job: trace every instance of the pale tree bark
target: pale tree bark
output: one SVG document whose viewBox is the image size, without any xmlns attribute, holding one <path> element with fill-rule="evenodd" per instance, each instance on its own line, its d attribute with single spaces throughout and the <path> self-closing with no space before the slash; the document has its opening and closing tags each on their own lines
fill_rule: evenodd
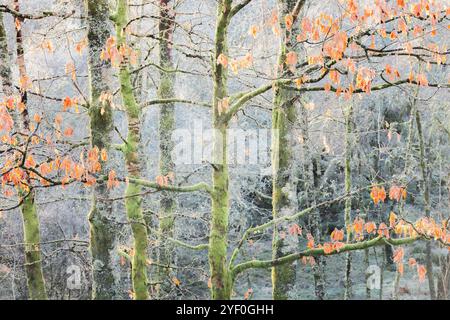
<svg viewBox="0 0 450 320">
<path fill-rule="evenodd" d="M 161 194 L 159 216 L 159 241 L 160 249 L 158 253 L 158 266 L 159 264 L 158 277 L 157 296 L 161 298 L 170 291 L 172 285 L 170 281 L 170 270 L 169 266 L 173 264 L 174 256 L 174 247 L 172 242 L 163 240 L 168 237 L 172 238 L 174 234 L 175 219 L 173 214 L 176 206 L 176 201 L 174 193 L 169 191 L 162 191 Z M 172 49 L 173 34 L 175 26 L 175 15 L 172 0 L 160 0 L 160 16 L 158 25 L 159 29 L 159 57 L 161 69 L 160 72 L 160 81 L 158 91 L 158 99 L 168 99 L 174 97 L 174 89 L 175 73 L 171 72 L 174 68 Z M 174 177 L 174 172 L 175 166 L 172 157 L 172 153 L 174 146 L 172 139 L 172 134 L 175 127 L 175 103 L 167 103 L 160 106 L 159 135 L 159 170 L 161 176 Z"/>
<path fill-rule="evenodd" d="M 85 10 L 87 17 L 89 57 L 88 56 L 89 94 L 89 108 L 91 144 L 92 149 L 96 147 L 101 151 L 105 151 L 109 155 L 111 148 L 111 134 L 113 127 L 113 116 L 110 101 L 100 101 L 101 94 L 110 92 L 111 68 L 108 62 L 100 60 L 100 54 L 111 32 L 109 21 L 110 12 L 109 0 L 85 0 Z M 90 250 L 92 257 L 92 275 L 93 279 L 92 290 L 92 299 L 115 299 L 120 291 L 118 286 L 120 274 L 120 269 L 117 251 L 117 238 L 119 230 L 116 218 L 113 213 L 109 190 L 104 179 L 99 179 L 93 188 L 91 209 L 89 214 L 90 232 Z M 107 176 L 111 169 L 110 156 L 107 160 L 103 162 L 99 176 Z"/>
<path fill-rule="evenodd" d="M 133 295 L 135 299 L 140 300 L 149 299 L 148 287 L 147 266 L 148 235 L 142 210 L 142 187 L 138 184 L 128 181 L 125 193 L 125 200 L 126 212 L 128 220 L 131 225 L 133 238 L 133 253 L 131 257 L 132 272 L 131 276 L 133 289 Z M 123 148 L 129 179 L 139 179 L 141 174 L 142 164 L 139 155 L 141 136 L 141 117 L 142 111 L 136 100 L 133 88 L 127 58 L 120 65 L 119 77 L 120 87 L 120 92 L 126 113 L 128 124 L 128 133 Z M 126 45 L 126 37 L 125 28 L 128 22 L 128 4 L 127 0 L 119 0 L 117 3 L 117 13 L 112 17 L 116 27 L 117 45 L 119 47 Z"/>
<path fill-rule="evenodd" d="M 47 295 L 42 268 L 42 261 L 40 245 L 40 232 L 39 219 L 35 202 L 35 190 L 31 187 L 28 194 L 23 192 L 21 196 L 25 198 L 21 207 L 23 223 L 25 250 L 25 269 L 26 269 L 29 298 L 33 300 L 42 300 L 47 299 Z M 27 74 L 25 61 L 22 28 L 16 28 L 16 41 L 17 63 L 19 70 L 19 77 L 26 80 Z M 20 94 L 21 102 L 26 106 L 20 115 L 21 120 L 20 125 L 21 129 L 26 133 L 30 133 L 30 120 L 28 107 L 27 105 L 28 101 L 27 88 L 21 88 Z M 14 10 L 20 12 L 19 0 L 14 0 Z M 17 17 L 19 23 L 22 24 L 24 19 Z"/>
</svg>

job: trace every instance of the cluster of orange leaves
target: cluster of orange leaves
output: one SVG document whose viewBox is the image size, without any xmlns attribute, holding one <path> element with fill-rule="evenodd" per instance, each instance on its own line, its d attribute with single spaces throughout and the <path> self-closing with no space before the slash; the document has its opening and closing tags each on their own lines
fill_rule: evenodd
<svg viewBox="0 0 450 320">
<path fill-rule="evenodd" d="M 373 236 L 382 237 L 387 239 L 391 239 L 391 232 L 398 237 L 405 238 L 411 238 L 424 237 L 439 241 L 450 250 L 450 234 L 447 230 L 447 222 L 438 223 L 433 218 L 423 217 L 412 223 L 400 218 L 392 211 L 389 216 L 389 225 L 383 222 L 378 224 L 373 221 L 366 221 L 359 217 L 355 218 L 353 222 L 347 227 L 347 234 L 352 234 L 355 241 L 361 241 L 366 237 Z M 324 254 L 330 254 L 334 252 L 339 252 L 345 245 L 344 241 L 345 237 L 345 230 L 336 228 L 330 234 L 331 241 L 316 245 L 314 237 L 309 232 L 306 236 L 307 244 L 307 249 L 323 249 Z M 302 236 L 302 228 L 296 224 L 292 224 L 289 228 L 289 234 L 293 236 Z M 400 261 L 403 256 L 401 255 L 402 251 L 397 251 L 394 257 L 394 261 Z M 419 276 L 421 279 L 425 271 L 423 266 L 417 265 Z"/>
<path fill-rule="evenodd" d="M 122 62 L 128 60 L 131 65 L 136 65 L 138 61 L 138 57 L 137 52 L 130 47 L 126 44 L 123 44 L 118 47 L 117 42 L 115 37 L 112 36 L 107 39 L 105 46 L 100 55 L 101 60 L 110 61 L 113 67 L 119 67 Z"/>
<path fill-rule="evenodd" d="M 101 163 L 107 160 L 107 153 L 105 149 L 100 150 L 96 147 L 80 153 L 80 161 L 75 161 L 67 156 L 63 157 L 57 156 L 52 160 L 44 159 L 36 160 L 34 156 L 29 152 L 21 165 L 22 159 L 20 153 L 15 153 L 6 159 L 3 167 L 0 172 L 2 186 L 5 196 L 9 197 L 13 195 L 11 189 L 6 188 L 6 185 L 11 185 L 15 188 L 17 192 L 22 191 L 28 192 L 30 188 L 29 182 L 36 180 L 43 186 L 48 186 L 54 183 L 58 183 L 63 187 L 71 181 L 77 181 L 82 182 L 87 186 L 91 186 L 96 183 L 96 178 L 92 175 L 101 171 Z M 62 176 L 60 180 L 57 179 Z"/>
<path fill-rule="evenodd" d="M 400 186 L 394 185 L 392 185 L 389 190 L 389 198 L 390 200 L 394 200 L 398 202 L 403 199 L 404 200 L 406 199 L 407 195 L 407 193 L 406 188 Z M 379 202 L 384 202 L 386 198 L 386 191 L 384 187 L 382 186 L 373 186 L 370 193 L 370 196 L 376 206 Z"/>
<path fill-rule="evenodd" d="M 401 276 L 404 274 L 404 258 L 405 254 L 404 252 L 404 248 L 400 247 L 395 250 L 393 254 L 393 260 L 397 267 L 397 270 Z M 412 258 L 409 258 L 408 263 L 408 264 L 411 269 L 415 267 L 416 267 L 417 272 L 419 280 L 419 282 L 421 282 L 425 281 L 425 278 L 427 271 L 425 266 L 417 263 L 416 259 Z"/>
<path fill-rule="evenodd" d="M 166 175 L 158 175 L 156 178 L 156 182 L 158 186 L 163 187 L 167 187 L 169 184 L 169 182 L 174 182 L 175 177 L 173 172 L 171 172 Z"/>
<path fill-rule="evenodd" d="M 434 1 L 421 0 L 408 6 L 402 1 L 390 3 L 385 1 L 375 1 L 372 5 L 361 4 L 357 1 L 351 0 L 341 0 L 345 9 L 344 14 L 338 17 L 322 12 L 314 18 L 304 17 L 299 23 L 298 33 L 295 38 L 299 42 L 307 42 L 311 44 L 318 44 L 323 42 L 320 53 L 309 53 L 307 59 L 309 65 L 316 64 L 323 65 L 326 57 L 338 62 L 342 60 L 347 49 L 354 51 L 362 51 L 361 45 L 355 42 L 350 41 L 353 35 L 342 30 L 343 21 L 347 19 L 354 24 L 354 35 L 366 29 L 376 24 L 377 32 L 370 35 L 371 43 L 369 47 L 375 49 L 376 35 L 395 41 L 401 36 L 401 42 L 406 52 L 410 54 L 413 52 L 413 46 L 407 37 L 411 31 L 415 39 L 426 34 L 425 26 L 431 26 L 430 36 L 435 36 L 437 32 L 437 23 L 442 20 L 442 14 L 450 17 L 450 8 Z M 366 93 L 370 93 L 372 84 L 376 74 L 374 70 L 363 66 L 357 68 L 353 59 L 347 58 L 344 65 L 349 73 L 356 75 L 356 88 Z M 322 73 L 329 72 L 330 82 L 324 83 L 324 90 L 331 91 L 331 83 L 336 85 L 335 91 L 337 96 L 344 92 L 347 99 L 351 97 L 355 89 L 353 83 L 345 87 L 340 86 L 340 79 L 337 64 L 335 70 L 327 70 L 324 66 Z M 438 64 L 445 63 L 447 49 L 445 45 L 441 48 L 435 44 L 428 44 L 432 58 Z M 278 14 L 275 9 L 267 23 L 276 36 L 281 36 Z M 411 71 L 410 82 L 414 82 L 422 86 L 428 86 L 427 76 L 423 73 L 416 75 Z M 293 71 L 298 60 L 297 53 L 289 52 L 286 57 L 286 63 Z M 401 78 L 399 70 L 388 65 L 385 71 L 391 81 Z M 292 31 L 294 27 L 293 15 L 289 14 L 284 17 L 284 21 L 287 31 Z M 252 24 L 248 33 L 255 38 L 260 28 Z M 419 20 L 411 21 L 413 16 L 422 18 L 420 20 L 430 22 L 422 27 Z M 306 80 L 301 78 L 295 81 L 298 87 Z M 390 21 L 397 21 L 389 25 L 390 30 L 388 35 L 386 28 Z M 431 67 L 428 60 L 427 69 Z"/>
<path fill-rule="evenodd" d="M 237 59 L 232 59 L 230 60 L 225 54 L 221 53 L 217 58 L 217 64 L 223 66 L 223 68 L 227 68 L 229 65 L 234 74 L 238 74 L 239 70 L 248 68 L 252 66 L 253 62 L 253 57 L 251 53 L 247 53 L 243 58 Z"/>
</svg>

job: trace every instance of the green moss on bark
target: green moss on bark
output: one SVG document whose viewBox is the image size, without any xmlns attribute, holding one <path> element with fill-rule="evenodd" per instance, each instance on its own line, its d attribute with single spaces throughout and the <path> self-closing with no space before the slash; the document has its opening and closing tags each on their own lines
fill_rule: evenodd
<svg viewBox="0 0 450 320">
<path fill-rule="evenodd" d="M 47 296 L 42 269 L 40 245 L 40 234 L 39 221 L 35 204 L 33 191 L 24 199 L 22 206 L 23 227 L 25 244 L 25 266 L 27 277 L 27 281 L 29 296 L 30 300 L 46 300 Z"/>
<path fill-rule="evenodd" d="M 100 150 L 105 149 L 109 155 L 111 147 L 111 133 L 113 129 L 113 113 L 109 103 L 100 102 L 101 93 L 110 91 L 109 84 L 105 76 L 111 72 L 109 63 L 100 59 L 100 54 L 110 34 L 110 26 L 106 22 L 109 18 L 109 5 L 108 0 L 85 0 L 85 11 L 87 12 L 88 42 L 89 53 L 88 62 L 89 88 L 89 108 L 91 144 L 92 148 L 96 147 Z M 118 277 L 114 272 L 120 267 L 114 264 L 118 262 L 115 251 L 118 231 L 112 212 L 112 205 L 109 199 L 110 193 L 104 180 L 99 180 L 93 188 L 91 207 L 89 214 L 90 234 L 90 250 L 92 258 L 92 276 L 93 280 L 92 291 L 92 299 L 113 300 L 118 294 Z M 107 176 L 111 166 L 108 158 L 107 162 L 103 162 L 99 175 Z"/>
<path fill-rule="evenodd" d="M 212 118 L 214 131 L 213 144 L 213 160 L 214 162 L 212 178 L 213 183 L 211 195 L 212 207 L 208 258 L 209 258 L 211 281 L 211 291 L 212 299 L 219 300 L 227 300 L 231 298 L 232 282 L 227 263 L 229 204 L 229 191 L 228 189 L 229 179 L 227 159 L 227 138 L 226 134 L 228 123 L 224 116 L 219 109 L 219 103 L 223 98 L 227 97 L 227 77 L 226 70 L 222 65 L 217 63 L 217 58 L 222 54 L 227 55 L 227 33 L 229 22 L 231 18 L 231 0 L 221 0 L 218 5 L 217 12 L 217 21 L 215 35 L 215 58 L 213 62 L 213 111 Z"/>
<path fill-rule="evenodd" d="M 161 191 L 159 218 L 159 235 L 160 249 L 158 253 L 158 262 L 159 266 L 157 279 L 161 284 L 157 286 L 157 296 L 161 298 L 171 290 L 172 285 L 170 281 L 170 269 L 168 266 L 173 264 L 174 260 L 174 248 L 173 243 L 164 239 L 168 237 L 173 237 L 174 233 L 175 221 L 174 212 L 176 205 L 174 193 L 169 191 Z M 171 42 L 175 25 L 175 17 L 172 12 L 173 10 L 171 0 L 160 0 L 159 41 L 159 57 L 162 68 L 160 71 L 160 81 L 158 91 L 158 99 L 169 99 L 174 97 L 174 89 L 175 73 L 164 71 L 174 69 L 172 54 L 172 47 Z M 172 138 L 173 131 L 175 128 L 175 107 L 174 103 L 162 104 L 160 109 L 159 130 L 159 170 L 161 176 L 167 176 L 174 172 L 175 166 L 172 156 L 174 145 Z"/>
<path fill-rule="evenodd" d="M 296 185 L 295 180 L 293 168 L 295 166 L 293 156 L 292 128 L 297 121 L 297 112 L 294 103 L 297 98 L 296 94 L 286 89 L 279 85 L 275 85 L 274 92 L 272 118 L 272 146 L 271 150 L 272 170 L 272 215 L 274 220 L 283 215 L 293 214 L 297 210 L 296 199 Z M 293 77 L 292 72 L 286 64 L 286 54 L 294 49 L 291 42 L 291 36 L 284 23 L 284 16 L 292 12 L 296 1 L 284 0 L 279 0 L 278 5 L 280 16 L 280 26 L 283 36 L 280 42 L 280 46 L 278 58 L 278 65 L 281 66 L 279 72 L 279 76 L 284 77 Z M 285 264 L 272 267 L 272 295 L 274 300 L 286 300 L 295 282 L 296 275 L 295 266 L 291 264 Z M 284 226 L 280 224 L 274 225 L 272 244 L 272 258 L 276 259 L 289 253 L 292 248 L 289 248 L 282 237 L 280 237 L 280 233 Z"/>
<path fill-rule="evenodd" d="M 147 261 L 148 236 L 141 205 L 142 203 L 141 186 L 130 182 L 127 186 L 125 195 L 126 199 L 125 202 L 127 217 L 132 229 L 134 248 L 132 260 L 132 282 L 134 295 L 135 299 L 140 300 L 149 299 L 148 287 L 147 268 L 146 259 Z M 140 146 L 140 120 L 141 110 L 134 95 L 130 72 L 127 64 L 124 62 L 120 65 L 119 78 L 121 95 L 126 112 L 128 123 L 128 130 L 127 141 L 125 145 L 124 152 L 127 169 L 129 177 L 139 179 L 140 177 L 140 160 L 138 155 L 138 151 Z M 117 43 L 119 47 L 126 44 L 124 29 L 128 21 L 127 4 L 127 0 L 119 0 L 116 14 L 113 19 L 116 25 Z"/>
</svg>

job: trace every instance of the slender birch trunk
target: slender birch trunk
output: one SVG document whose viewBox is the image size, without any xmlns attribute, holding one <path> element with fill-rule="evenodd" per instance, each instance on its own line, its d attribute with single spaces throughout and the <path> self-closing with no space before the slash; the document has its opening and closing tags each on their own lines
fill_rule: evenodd
<svg viewBox="0 0 450 320">
<path fill-rule="evenodd" d="M 141 300 L 149 299 L 147 271 L 147 260 L 148 236 L 141 205 L 142 203 L 142 186 L 128 181 L 125 193 L 125 200 L 126 212 L 128 220 L 131 225 L 133 237 L 132 271 L 131 277 L 132 281 L 134 299 Z M 128 133 L 125 144 L 123 148 L 129 178 L 140 179 L 141 165 L 139 155 L 140 142 L 141 136 L 140 126 L 141 109 L 136 100 L 134 93 L 127 58 L 120 65 L 119 77 L 120 87 L 120 92 L 125 109 L 128 122 Z M 118 0 L 116 14 L 112 17 L 115 23 L 117 36 L 117 44 L 119 48 L 126 45 L 126 41 L 125 28 L 128 22 L 128 5 L 127 0 Z"/>
</svg>

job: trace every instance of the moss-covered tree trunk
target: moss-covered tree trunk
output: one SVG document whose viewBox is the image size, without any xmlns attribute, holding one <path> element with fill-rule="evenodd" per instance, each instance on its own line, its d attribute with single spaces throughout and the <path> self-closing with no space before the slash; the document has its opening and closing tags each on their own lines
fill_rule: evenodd
<svg viewBox="0 0 450 320">
<path fill-rule="evenodd" d="M 45 283 L 42 270 L 40 244 L 40 233 L 39 220 L 34 199 L 34 194 L 32 191 L 25 199 L 22 205 L 22 212 L 25 248 L 25 268 L 26 270 L 29 298 L 33 300 L 46 300 L 47 296 L 45 287 Z"/>
<path fill-rule="evenodd" d="M 303 104 L 300 109 L 301 113 L 299 121 L 300 122 L 301 130 L 303 161 L 303 176 L 304 183 L 303 198 L 299 209 L 306 208 L 316 205 L 318 194 L 316 190 L 319 186 L 319 175 L 320 169 L 319 164 L 321 160 L 320 154 L 315 155 L 310 145 L 309 122 L 308 111 Z M 314 279 L 315 295 L 318 300 L 322 300 L 326 299 L 326 291 L 325 287 L 326 283 L 325 278 L 325 268 L 326 262 L 324 257 L 317 256 L 319 257 L 315 257 L 315 263 L 313 267 Z M 320 210 L 313 210 L 309 215 L 309 227 L 316 242 L 321 243 L 322 237 Z M 316 160 L 317 167 L 314 171 L 314 157 Z M 303 249 L 303 243 L 302 246 L 299 250 Z"/>
<path fill-rule="evenodd" d="M 47 296 L 42 268 L 42 262 L 40 246 L 40 231 L 39 220 L 35 200 L 35 190 L 31 187 L 28 193 L 24 192 L 20 195 L 24 198 L 21 208 L 23 223 L 25 250 L 25 265 L 27 280 L 29 298 L 33 300 L 46 300 Z M 24 53 L 22 31 L 20 27 L 16 32 L 17 63 L 19 70 L 19 77 L 24 80 L 27 75 Z M 27 107 L 21 112 L 20 127 L 25 132 L 30 133 L 30 123 L 29 112 L 27 106 L 27 88 L 21 88 L 20 94 L 21 102 Z M 18 13 L 20 9 L 18 0 L 14 0 L 14 8 Z M 24 23 L 22 17 L 17 17 L 20 23 Z"/>
<path fill-rule="evenodd" d="M 274 89 L 274 93 L 272 117 L 272 147 L 271 152 L 273 189 L 272 200 L 272 214 L 274 219 L 282 216 L 294 214 L 298 208 L 297 201 L 297 187 L 296 182 L 297 176 L 296 164 L 293 157 L 295 140 L 294 127 L 297 121 L 297 113 L 295 103 L 299 97 L 297 93 L 277 85 Z M 285 17 L 292 13 L 297 3 L 297 0 L 278 0 L 278 6 L 280 26 L 282 33 L 280 40 L 280 45 L 277 68 L 279 77 L 294 77 L 293 73 L 286 61 L 287 54 L 295 49 L 295 33 L 296 27 L 290 28 L 286 26 Z M 295 283 L 296 266 L 291 263 L 272 267 L 272 295 L 274 300 L 283 300 L 288 299 L 288 295 Z M 279 234 L 286 227 L 283 223 L 274 226 L 272 245 L 272 258 L 276 259 L 289 253 L 296 248 L 287 243 Z"/>
<path fill-rule="evenodd" d="M 419 141 L 419 151 L 422 188 L 423 196 L 424 197 L 425 215 L 426 217 L 430 218 L 431 214 L 430 191 L 428 176 L 428 172 L 426 162 L 424 135 L 421 120 L 420 111 L 416 106 L 415 111 L 415 116 L 416 122 Z M 433 269 L 432 252 L 431 241 L 427 241 L 426 246 L 426 264 L 430 295 L 431 299 L 434 300 L 436 299 L 436 292 L 434 276 Z"/>
<path fill-rule="evenodd" d="M 175 220 L 174 218 L 175 200 L 175 196 L 173 192 L 167 191 L 161 191 L 159 218 L 159 225 L 160 249 L 158 255 L 158 279 L 160 284 L 157 288 L 157 296 L 161 298 L 170 291 L 171 282 L 166 280 L 170 278 L 170 269 L 168 266 L 173 263 L 174 255 L 174 248 L 171 242 L 164 241 L 164 238 L 173 237 Z M 163 70 L 160 70 L 160 82 L 158 90 L 158 99 L 172 98 L 174 95 L 174 84 L 175 78 L 174 73 L 170 71 L 174 68 L 172 52 L 172 38 L 175 25 L 175 17 L 173 13 L 173 1 L 169 0 L 160 0 L 159 41 L 159 53 L 160 65 Z M 173 176 L 175 166 L 172 157 L 172 152 L 174 145 L 172 138 L 172 134 L 175 127 L 175 105 L 171 103 L 161 105 L 160 111 L 159 130 L 159 170 L 161 176 Z"/>
<path fill-rule="evenodd" d="M 230 18 L 232 0 L 220 0 L 218 4 L 215 37 L 215 47 L 213 65 L 213 107 L 212 118 L 214 131 L 213 144 L 213 172 L 212 176 L 213 186 L 211 193 L 211 199 L 212 203 L 208 258 L 209 258 L 211 282 L 211 290 L 213 299 L 227 300 L 231 298 L 232 285 L 230 275 L 227 264 L 227 249 L 228 245 L 227 241 L 229 212 L 229 193 L 228 186 L 229 180 L 227 158 L 227 128 L 228 124 L 220 107 L 221 100 L 227 97 L 227 80 L 226 69 L 222 64 L 218 63 L 218 57 L 222 54 L 227 55 L 227 32 Z"/>
<path fill-rule="evenodd" d="M 346 239 L 347 243 L 351 242 L 352 238 L 351 226 L 352 222 L 351 217 L 351 210 L 352 200 L 350 196 L 352 183 L 351 170 L 352 143 L 352 138 L 353 106 L 350 102 L 345 113 L 345 162 L 344 167 L 345 193 L 347 197 L 345 202 L 344 217 L 346 233 Z M 352 257 L 351 252 L 348 252 L 346 257 L 345 278 L 344 299 L 352 299 L 352 283 L 351 279 L 352 261 Z"/>
<path fill-rule="evenodd" d="M 142 203 L 141 186 L 130 182 L 126 186 L 125 199 L 126 212 L 128 220 L 131 225 L 134 243 L 133 247 L 132 262 L 132 281 L 134 298 L 138 300 L 144 300 L 149 298 L 148 290 L 147 261 L 148 236 L 141 205 Z M 141 112 L 140 106 L 137 103 L 133 90 L 127 58 L 120 64 L 119 78 L 121 95 L 125 109 L 128 122 L 128 132 L 126 142 L 123 149 L 125 157 L 127 171 L 130 178 L 140 179 L 141 165 L 139 155 L 139 151 L 141 134 L 140 130 L 141 124 L 140 120 Z M 113 18 L 116 26 L 117 40 L 118 47 L 126 45 L 126 41 L 125 28 L 128 22 L 128 5 L 127 0 L 119 0 L 117 4 L 117 11 Z"/>
<path fill-rule="evenodd" d="M 101 102 L 100 97 L 103 92 L 109 92 L 111 73 L 109 63 L 100 59 L 100 54 L 111 32 L 109 21 L 110 11 L 108 0 L 85 0 L 85 11 L 87 15 L 88 39 L 89 55 L 88 60 L 89 66 L 88 70 L 89 80 L 89 105 L 91 148 L 96 147 L 100 150 L 105 150 L 109 155 L 111 144 L 111 134 L 113 127 L 113 119 L 111 107 L 108 101 Z M 90 232 L 90 250 L 92 257 L 92 298 L 104 300 L 115 299 L 120 291 L 118 287 L 119 269 L 117 250 L 117 244 L 118 226 L 113 215 L 112 204 L 110 200 L 110 193 L 104 179 L 99 179 L 93 188 L 91 209 L 89 214 Z M 109 157 L 103 164 L 99 176 L 107 176 L 111 168 Z"/>
</svg>

